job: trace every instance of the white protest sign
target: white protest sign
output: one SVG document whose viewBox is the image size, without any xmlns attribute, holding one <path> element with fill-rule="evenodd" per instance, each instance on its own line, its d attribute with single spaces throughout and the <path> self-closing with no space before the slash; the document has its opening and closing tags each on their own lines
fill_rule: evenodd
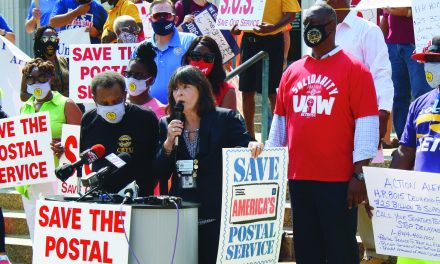
<svg viewBox="0 0 440 264">
<path fill-rule="evenodd" d="M 92 79 L 95 75 L 105 71 L 113 71 L 121 73 L 126 70 L 131 56 L 136 44 L 126 43 L 116 43 L 112 44 L 77 45 L 70 45 L 69 64 L 69 97 L 77 103 L 93 103 L 93 98 L 90 86 Z"/>
<path fill-rule="evenodd" d="M 84 27 L 80 27 L 78 28 L 74 28 L 60 31 L 59 34 L 59 47 L 57 51 L 57 55 L 59 56 L 63 56 L 68 57 L 69 55 L 69 46 L 72 44 L 90 44 L 90 39 L 89 32 L 85 32 L 86 28 Z"/>
<path fill-rule="evenodd" d="M 148 18 L 149 18 L 150 13 L 149 10 L 151 4 L 147 2 L 144 1 L 141 3 L 136 4 L 137 7 L 142 21 L 143 29 L 145 40 L 148 40 L 153 36 L 154 32 L 151 23 Z"/>
<path fill-rule="evenodd" d="M 221 0 L 219 6 L 219 11 L 216 22 L 217 29 L 231 29 L 234 25 L 238 25 L 238 28 L 244 30 L 251 30 L 261 24 L 263 16 L 266 0 Z"/>
<path fill-rule="evenodd" d="M 433 260 L 440 261 L 440 174 L 427 173 L 370 167 L 363 167 L 370 204 L 375 208 L 372 219 L 376 249 L 377 253 L 387 255 L 401 256 L 419 259 Z"/>
<path fill-rule="evenodd" d="M 421 52 L 423 49 L 432 38 L 440 35 L 440 0 L 424 0 L 422 1 L 413 1 L 412 12 L 413 21 L 414 25 L 414 30 L 416 49 L 417 52 Z"/>
<path fill-rule="evenodd" d="M 391 7 L 411 7 L 411 0 L 361 0 L 363 1 L 359 2 L 355 9 L 359 10 L 372 9 L 382 8 Z"/>
<path fill-rule="evenodd" d="M 124 233 L 130 238 L 131 206 L 123 206 L 121 211 L 121 205 L 98 204 L 94 203 L 60 202 L 38 200 L 37 203 L 35 225 L 35 231 L 33 247 L 33 263 L 57 264 L 78 263 L 128 263 L 128 245 Z"/>
<path fill-rule="evenodd" d="M 232 149 L 223 149 L 223 185 L 222 216 L 220 230 L 220 238 L 218 250 L 217 263 L 277 263 L 281 244 L 281 237 L 283 232 L 284 210 L 286 191 L 288 156 L 287 148 L 267 148 L 257 159 L 251 158 L 250 150 L 242 148 L 234 148 Z"/>
<path fill-rule="evenodd" d="M 20 100 L 20 86 L 22 78 L 22 69 L 26 62 L 30 60 L 29 56 L 27 55 L 12 43 L 2 36 L 0 36 L 0 67 L 1 71 L 0 86 L 0 104 L 5 112 L 10 116 L 14 116 L 19 114 L 22 103 Z"/>
<path fill-rule="evenodd" d="M 223 61 L 225 63 L 234 57 L 239 53 L 239 48 L 230 31 L 222 31 L 216 28 L 215 21 L 218 14 L 216 10 L 212 4 L 208 8 L 196 15 L 193 23 L 186 23 L 182 24 L 183 31 L 193 33 L 198 36 L 204 35 L 209 36 L 215 40 L 219 48 L 222 55 Z"/>
<path fill-rule="evenodd" d="M 0 188 L 12 187 L 22 185 L 43 183 L 57 181 L 54 172 L 54 158 L 52 150 L 50 148 L 50 144 L 52 140 L 51 132 L 50 119 L 47 111 L 35 114 L 23 115 L 5 119 L 0 119 Z"/>
<path fill-rule="evenodd" d="M 63 124 L 62 129 L 61 143 L 64 148 L 64 152 L 59 161 L 60 166 L 66 164 L 70 164 L 74 163 L 79 160 L 80 138 L 80 126 L 74 125 Z M 58 181 L 58 194 L 70 197 L 78 197 L 78 183 L 77 172 L 75 171 L 73 175 L 64 182 Z M 80 191 L 83 195 L 87 191 L 85 187 L 81 187 Z M 84 171 L 82 175 L 85 175 Z"/>
</svg>

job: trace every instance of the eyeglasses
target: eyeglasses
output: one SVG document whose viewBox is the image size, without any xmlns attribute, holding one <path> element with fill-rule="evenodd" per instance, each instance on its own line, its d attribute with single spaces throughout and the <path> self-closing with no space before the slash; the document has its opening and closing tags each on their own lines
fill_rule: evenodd
<svg viewBox="0 0 440 264">
<path fill-rule="evenodd" d="M 128 26 L 124 27 L 120 27 L 119 29 L 121 32 L 125 32 L 129 33 L 138 34 L 140 31 L 140 27 L 136 26 Z"/>
<path fill-rule="evenodd" d="M 203 54 L 197 51 L 191 51 L 189 54 L 190 59 L 194 61 L 199 61 L 202 59 L 207 63 L 213 63 L 215 59 L 215 55 L 212 53 L 207 53 Z"/>
<path fill-rule="evenodd" d="M 36 82 L 40 83 L 44 83 L 48 82 L 51 76 L 49 74 L 43 73 L 36 77 L 32 75 L 30 75 L 26 76 L 25 80 L 28 85 L 32 85 L 36 83 Z"/>
<path fill-rule="evenodd" d="M 154 20 L 158 20 L 162 18 L 167 19 L 165 20 L 170 20 L 174 18 L 174 14 L 167 12 L 160 12 L 156 13 L 151 15 L 151 16 Z"/>
<path fill-rule="evenodd" d="M 137 80 L 148 80 L 154 77 L 150 76 L 149 78 L 147 74 L 139 73 L 138 71 L 137 73 L 129 71 L 123 71 L 122 74 L 125 78 L 131 78 L 131 77 Z"/>
<path fill-rule="evenodd" d="M 51 35 L 49 36 L 42 36 L 41 39 L 42 42 L 45 43 L 49 41 L 54 42 L 56 42 L 58 38 L 59 37 L 55 35 Z"/>
</svg>

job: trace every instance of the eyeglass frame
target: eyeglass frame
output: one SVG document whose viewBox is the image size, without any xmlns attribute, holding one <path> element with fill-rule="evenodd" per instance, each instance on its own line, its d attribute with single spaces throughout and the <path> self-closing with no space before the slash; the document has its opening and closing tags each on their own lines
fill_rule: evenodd
<svg viewBox="0 0 440 264">
<path fill-rule="evenodd" d="M 119 31 L 121 32 L 125 32 L 133 34 L 137 34 L 136 35 L 140 33 L 141 31 L 140 27 L 136 25 L 137 26 L 131 26 L 119 27 Z M 134 29 L 136 30 L 133 30 Z"/>
<path fill-rule="evenodd" d="M 126 78 L 130 78 L 132 77 L 137 80 L 143 80 L 148 81 L 153 78 L 155 77 L 152 76 L 147 77 L 149 76 L 147 75 L 142 75 L 142 77 L 139 77 L 139 74 L 142 74 L 140 73 L 132 73 L 129 71 L 126 70 L 122 72 L 122 75 Z M 138 76 L 136 76 L 134 75 L 138 75 Z"/>
<path fill-rule="evenodd" d="M 32 85 L 38 82 L 39 83 L 44 83 L 48 82 L 51 78 L 52 76 L 50 74 L 46 73 L 42 73 L 35 77 L 32 75 L 28 75 L 25 77 L 25 81 L 27 85 Z M 30 79 L 32 79 L 32 82 L 29 82 Z"/>
<path fill-rule="evenodd" d="M 175 18 L 175 14 L 168 12 L 156 12 L 158 13 L 151 14 L 150 17 L 155 20 L 157 20 L 155 21 L 162 19 L 160 18 L 165 18 L 167 20 L 171 20 Z M 167 14 L 167 17 L 164 17 L 164 14 Z M 157 17 L 158 16 L 160 17 Z"/>
<path fill-rule="evenodd" d="M 202 54 L 201 52 L 192 50 L 194 51 L 190 51 L 188 55 L 189 58 L 194 61 L 200 61 L 202 58 L 204 62 L 209 63 L 214 63 L 216 57 L 214 53 L 206 53 Z"/>
<path fill-rule="evenodd" d="M 46 43 L 50 40 L 51 42 L 55 42 L 59 40 L 58 36 L 56 35 L 50 35 L 48 36 L 41 36 L 40 40 L 42 43 Z M 43 40 L 46 39 L 48 40 Z"/>
</svg>

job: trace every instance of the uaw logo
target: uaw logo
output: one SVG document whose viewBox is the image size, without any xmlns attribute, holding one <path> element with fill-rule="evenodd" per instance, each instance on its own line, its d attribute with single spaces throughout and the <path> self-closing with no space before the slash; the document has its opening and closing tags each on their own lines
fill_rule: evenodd
<svg viewBox="0 0 440 264">
<path fill-rule="evenodd" d="M 301 116 L 310 117 L 314 117 L 318 114 L 323 115 L 331 115 L 333 105 L 335 101 L 335 97 L 331 96 L 339 93 L 337 87 L 331 79 L 323 75 L 312 74 L 297 82 L 291 90 L 294 93 L 293 98 L 293 111 L 296 113 L 301 113 Z"/>
<path fill-rule="evenodd" d="M 136 85 L 133 83 L 129 83 L 128 87 L 130 91 L 135 91 L 136 89 Z"/>
<path fill-rule="evenodd" d="M 182 49 L 179 47 L 175 47 L 177 48 L 174 48 L 173 52 L 175 55 L 179 55 L 182 54 Z"/>
<path fill-rule="evenodd" d="M 132 140 L 131 136 L 127 135 L 123 135 L 121 136 L 120 136 L 118 140 L 119 140 L 118 144 L 117 153 L 121 153 L 124 152 L 132 154 L 134 152 L 134 148 L 132 146 Z"/>
<path fill-rule="evenodd" d="M 417 132 L 416 136 L 419 144 L 416 150 L 418 152 L 435 152 L 440 151 L 440 113 L 433 113 L 433 109 L 434 108 L 430 107 L 424 111 L 417 117 L 416 122 L 416 130 Z"/>
<path fill-rule="evenodd" d="M 116 113 L 114 112 L 107 112 L 106 115 L 107 118 L 112 121 L 116 119 Z"/>
</svg>

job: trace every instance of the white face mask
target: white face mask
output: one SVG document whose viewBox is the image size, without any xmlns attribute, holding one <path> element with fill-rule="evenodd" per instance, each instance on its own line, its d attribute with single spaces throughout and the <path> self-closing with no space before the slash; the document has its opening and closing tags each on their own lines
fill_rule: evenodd
<svg viewBox="0 0 440 264">
<path fill-rule="evenodd" d="M 119 123 L 122 119 L 125 113 L 125 102 L 122 102 L 122 103 L 114 105 L 109 106 L 105 106 L 97 104 L 97 114 L 99 115 L 108 122 L 114 124 Z"/>
<path fill-rule="evenodd" d="M 148 87 L 147 85 L 148 79 L 149 81 L 151 77 L 145 80 L 138 80 L 134 78 L 130 77 L 129 78 L 125 78 L 126 88 L 127 86 L 127 92 L 132 96 L 137 96 L 146 91 Z"/>
<path fill-rule="evenodd" d="M 429 85 L 433 88 L 438 88 L 440 85 L 440 63 L 425 62 L 424 64 L 425 74 L 426 79 Z"/>
<path fill-rule="evenodd" d="M 107 12 L 114 8 L 114 5 L 109 4 L 107 0 L 105 3 L 101 3 L 101 4 L 103 7 Z"/>
<path fill-rule="evenodd" d="M 48 82 L 44 83 L 36 83 L 31 85 L 27 85 L 27 91 L 28 93 L 33 95 L 36 99 L 42 99 L 46 97 L 48 93 L 51 89 L 50 84 L 50 79 Z"/>
</svg>

